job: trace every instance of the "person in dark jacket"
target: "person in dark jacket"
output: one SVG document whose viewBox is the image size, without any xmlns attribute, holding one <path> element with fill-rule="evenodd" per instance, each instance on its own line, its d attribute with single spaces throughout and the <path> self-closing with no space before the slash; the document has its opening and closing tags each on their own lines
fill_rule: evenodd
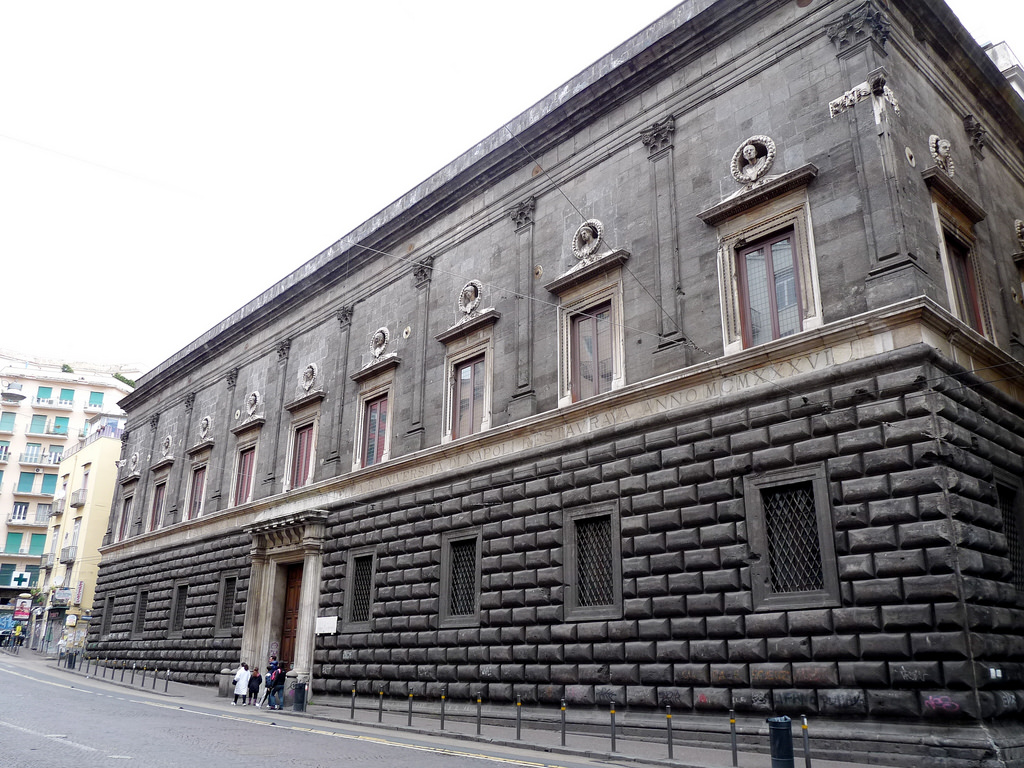
<svg viewBox="0 0 1024 768">
<path fill-rule="evenodd" d="M 261 684 L 263 680 L 258 668 L 254 668 L 251 673 L 248 683 L 248 705 L 255 705 L 257 701 Z"/>
</svg>

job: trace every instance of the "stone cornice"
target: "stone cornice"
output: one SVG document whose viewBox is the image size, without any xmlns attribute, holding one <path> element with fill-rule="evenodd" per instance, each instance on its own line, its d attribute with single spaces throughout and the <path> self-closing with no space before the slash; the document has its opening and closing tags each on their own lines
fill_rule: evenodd
<svg viewBox="0 0 1024 768">
<path fill-rule="evenodd" d="M 746 211 L 793 190 L 808 185 L 816 176 L 819 170 L 812 164 L 807 164 L 794 170 L 772 177 L 762 183 L 740 191 L 718 204 L 698 213 L 697 216 L 708 225 L 715 226 Z"/>
<path fill-rule="evenodd" d="M 502 315 L 493 308 L 489 308 L 477 314 L 467 317 L 463 321 L 435 336 L 436 341 L 446 344 L 456 339 L 463 337 L 484 326 L 495 323 Z"/>
<path fill-rule="evenodd" d="M 237 436 L 254 429 L 260 428 L 266 423 L 266 419 L 263 417 L 254 417 L 246 420 L 240 424 L 230 428 L 230 431 Z"/>
<path fill-rule="evenodd" d="M 302 396 L 284 405 L 284 409 L 290 412 L 295 411 L 312 404 L 322 401 L 326 397 L 326 392 L 322 390 L 316 390 Z"/>
<path fill-rule="evenodd" d="M 983 220 L 986 216 L 986 212 L 951 178 L 942 170 L 934 165 L 924 169 L 921 173 L 923 180 L 930 189 L 938 192 L 971 220 L 975 224 Z"/>
<path fill-rule="evenodd" d="M 401 359 L 396 353 L 384 356 L 378 360 L 365 366 L 350 376 L 353 381 L 358 382 L 364 381 L 386 371 L 397 367 L 401 363 Z"/>
</svg>

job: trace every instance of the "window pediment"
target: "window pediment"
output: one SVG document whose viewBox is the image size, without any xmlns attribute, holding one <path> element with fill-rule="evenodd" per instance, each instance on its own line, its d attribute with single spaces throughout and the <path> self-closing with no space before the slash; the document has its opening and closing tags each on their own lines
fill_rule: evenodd
<svg viewBox="0 0 1024 768">
<path fill-rule="evenodd" d="M 544 286 L 546 290 L 552 293 L 560 294 L 605 272 L 619 267 L 629 259 L 631 254 L 627 250 L 619 249 L 598 257 L 578 262 L 573 268 Z"/>
<path fill-rule="evenodd" d="M 284 409 L 288 411 L 293 412 L 314 404 L 317 404 L 325 398 L 326 394 L 324 390 L 317 390 L 304 395 L 284 405 Z"/>
<path fill-rule="evenodd" d="M 490 308 L 476 315 L 472 315 L 463 321 L 435 336 L 436 341 L 446 344 L 496 322 L 500 319 L 501 315 L 497 310 Z"/>
<path fill-rule="evenodd" d="M 818 170 L 814 164 L 806 164 L 795 170 L 769 178 L 765 182 L 750 189 L 738 192 L 720 203 L 697 214 L 700 219 L 710 226 L 716 226 L 725 221 L 775 198 L 807 185 L 816 177 Z"/>
<path fill-rule="evenodd" d="M 923 170 L 921 175 L 925 183 L 933 193 L 937 193 L 948 200 L 950 204 L 971 220 L 971 224 L 976 224 L 983 220 L 987 214 L 958 184 L 939 168 L 933 165 Z"/>
<path fill-rule="evenodd" d="M 401 358 L 396 354 L 390 354 L 364 367 L 349 377 L 354 381 L 360 383 L 397 367 L 401 362 Z"/>
<path fill-rule="evenodd" d="M 255 430 L 265 425 L 266 419 L 262 417 L 256 417 L 248 420 L 234 427 L 230 430 L 234 435 L 239 436 L 243 435 L 251 430 Z"/>
</svg>

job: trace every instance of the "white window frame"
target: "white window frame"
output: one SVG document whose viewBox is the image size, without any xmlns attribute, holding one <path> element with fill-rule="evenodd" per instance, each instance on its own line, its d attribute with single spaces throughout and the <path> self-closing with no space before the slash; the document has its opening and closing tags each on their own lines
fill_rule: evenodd
<svg viewBox="0 0 1024 768">
<path fill-rule="evenodd" d="M 472 435 L 484 433 L 491 427 L 494 367 L 493 324 L 488 324 L 460 338 L 451 341 L 446 345 L 445 366 L 445 396 L 443 402 L 443 426 L 442 443 L 448 443 L 455 439 L 462 439 L 471 435 L 461 435 L 457 438 L 453 437 L 457 408 L 455 397 L 458 382 L 455 374 L 461 365 L 479 357 L 483 357 L 484 365 L 484 374 L 483 411 L 480 429 Z"/>
<path fill-rule="evenodd" d="M 244 439 L 239 439 L 236 445 L 232 477 L 230 506 L 235 506 L 241 503 L 248 503 L 253 501 L 255 489 L 256 472 L 259 456 L 259 430 Z M 250 479 L 249 498 L 243 502 L 238 500 L 238 483 L 242 453 L 250 449 L 253 450 L 252 476 Z"/>
<path fill-rule="evenodd" d="M 394 367 L 389 369 L 367 380 L 362 383 L 358 399 L 357 418 L 354 431 L 353 454 L 353 470 L 365 468 L 362 461 L 364 450 L 366 411 L 368 403 L 383 395 L 387 395 L 385 442 L 381 460 L 370 466 L 375 466 L 385 463 L 390 459 L 394 426 L 395 401 L 394 392 Z"/>
<path fill-rule="evenodd" d="M 572 318 L 604 304 L 610 304 L 611 317 L 613 375 L 610 390 L 614 391 L 625 385 L 624 309 L 623 304 L 621 268 L 615 267 L 578 284 L 564 289 L 559 293 L 560 301 L 558 308 L 558 337 L 559 353 L 558 376 L 558 407 L 573 405 L 572 380 Z"/>
<path fill-rule="evenodd" d="M 312 412 L 306 409 L 294 413 L 289 429 L 289 436 L 286 460 L 286 475 L 284 479 L 284 490 L 288 491 L 305 486 L 311 483 L 315 474 L 320 415 L 319 403 Z M 294 485 L 292 481 L 295 456 L 295 440 L 299 431 L 310 426 L 312 427 L 309 464 L 306 471 L 306 475 L 302 482 Z"/>
</svg>

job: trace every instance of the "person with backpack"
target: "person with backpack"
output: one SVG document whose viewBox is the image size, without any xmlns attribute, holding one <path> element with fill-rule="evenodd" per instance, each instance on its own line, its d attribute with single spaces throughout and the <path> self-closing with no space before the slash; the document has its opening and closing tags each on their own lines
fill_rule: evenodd
<svg viewBox="0 0 1024 768">
<path fill-rule="evenodd" d="M 281 666 L 276 666 L 271 674 L 269 675 L 267 685 L 270 692 L 269 697 L 269 709 L 274 710 L 281 710 L 284 702 L 284 687 L 286 674 Z"/>
</svg>

